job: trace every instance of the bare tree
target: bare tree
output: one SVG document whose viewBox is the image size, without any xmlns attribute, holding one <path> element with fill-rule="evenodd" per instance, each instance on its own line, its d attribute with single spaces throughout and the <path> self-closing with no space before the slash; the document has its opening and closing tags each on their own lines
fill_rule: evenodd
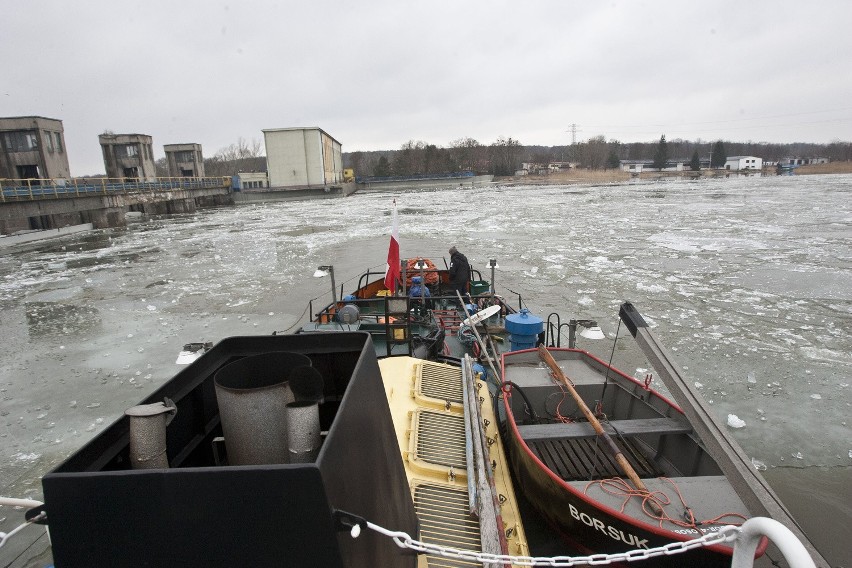
<svg viewBox="0 0 852 568">
<path fill-rule="evenodd" d="M 449 155 L 448 159 L 454 170 L 478 172 L 483 172 L 488 170 L 488 147 L 481 144 L 472 138 L 460 138 L 450 142 Z"/>
<path fill-rule="evenodd" d="M 510 137 L 506 138 L 501 136 L 491 145 L 491 170 L 494 175 L 511 175 L 518 169 L 522 147 L 519 141 Z"/>
<path fill-rule="evenodd" d="M 589 139 L 584 143 L 578 144 L 575 155 L 580 164 L 585 167 L 594 170 L 601 169 L 605 166 L 609 151 L 605 136 L 600 135 Z"/>
<path fill-rule="evenodd" d="M 263 149 L 263 145 L 260 140 L 254 139 L 249 143 L 241 136 L 237 142 L 219 150 L 210 158 L 204 158 L 206 175 L 215 176 L 230 176 L 242 171 L 265 171 L 266 165 Z"/>
</svg>

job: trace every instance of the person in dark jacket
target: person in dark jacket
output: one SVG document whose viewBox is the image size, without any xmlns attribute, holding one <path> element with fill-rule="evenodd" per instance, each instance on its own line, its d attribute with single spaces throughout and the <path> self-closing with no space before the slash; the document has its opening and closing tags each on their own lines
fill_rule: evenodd
<svg viewBox="0 0 852 568">
<path fill-rule="evenodd" d="M 467 292 L 467 288 L 470 277 L 470 266 L 466 256 L 459 252 L 455 246 L 449 248 L 450 258 L 449 275 L 450 279 L 451 295 L 456 299 L 456 290 L 464 296 Z"/>
</svg>

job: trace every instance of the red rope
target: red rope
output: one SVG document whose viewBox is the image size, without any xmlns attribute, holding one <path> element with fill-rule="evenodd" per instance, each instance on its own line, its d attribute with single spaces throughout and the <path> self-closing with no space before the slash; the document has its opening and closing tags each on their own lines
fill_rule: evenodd
<svg viewBox="0 0 852 568">
<path fill-rule="evenodd" d="M 560 409 L 562 404 L 568 397 L 568 391 L 561 382 L 556 377 L 552 370 L 550 373 L 550 377 L 562 394 L 562 397 L 557 405 L 555 409 L 555 418 L 562 423 L 571 423 L 575 421 L 571 417 L 567 417 L 562 414 Z"/>
<path fill-rule="evenodd" d="M 693 510 L 689 507 L 675 482 L 666 477 L 658 478 L 671 484 L 685 511 L 686 520 L 670 517 L 665 511 L 664 507 L 671 504 L 671 498 L 663 491 L 657 491 L 649 492 L 636 489 L 629 485 L 627 481 L 622 478 L 615 478 L 591 481 L 586 485 L 584 493 L 588 494 L 589 488 L 594 485 L 599 486 L 602 491 L 611 495 L 624 497 L 621 507 L 620 512 L 624 513 L 625 507 L 632 498 L 637 497 L 642 499 L 641 508 L 646 515 L 658 522 L 659 527 L 663 528 L 663 522 L 669 522 L 679 527 L 694 529 L 698 530 L 700 526 L 709 525 L 723 525 L 732 524 L 738 526 L 742 524 L 723 520 L 734 517 L 744 521 L 748 518 L 740 513 L 727 512 L 711 519 L 701 520 L 696 520 Z M 650 510 L 648 503 L 654 501 L 663 513 L 659 515 Z"/>
</svg>

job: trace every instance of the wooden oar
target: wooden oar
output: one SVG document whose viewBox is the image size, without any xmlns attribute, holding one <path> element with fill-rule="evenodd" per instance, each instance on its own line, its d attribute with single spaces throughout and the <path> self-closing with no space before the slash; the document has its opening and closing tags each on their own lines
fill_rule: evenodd
<svg viewBox="0 0 852 568">
<path fill-rule="evenodd" d="M 538 345 L 539 357 L 548 365 L 554 374 L 567 388 L 580 409 L 594 429 L 597 435 L 602 438 L 622 471 L 638 490 L 649 493 L 647 488 L 637 474 L 621 451 L 582 399 L 544 345 Z M 648 501 L 655 514 L 662 515 L 663 511 L 656 501 L 649 499 Z"/>
</svg>

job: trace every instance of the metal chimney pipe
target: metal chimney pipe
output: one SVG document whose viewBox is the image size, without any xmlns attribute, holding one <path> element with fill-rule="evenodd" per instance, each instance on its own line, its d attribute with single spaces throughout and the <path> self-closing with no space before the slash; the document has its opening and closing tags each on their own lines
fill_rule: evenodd
<svg viewBox="0 0 852 568">
<path fill-rule="evenodd" d="M 305 400 L 288 403 L 286 407 L 289 463 L 309 463 L 315 461 L 319 451 L 321 442 L 320 432 L 319 407 L 316 401 Z"/>
<path fill-rule="evenodd" d="M 130 440 L 129 449 L 132 469 L 165 469 L 169 468 L 167 453 L 166 428 L 177 412 L 174 402 L 166 398 L 164 402 L 135 406 L 128 409 L 124 412 L 129 418 L 129 434 Z"/>
<path fill-rule="evenodd" d="M 214 384 L 229 465 L 279 464 L 288 463 L 286 405 L 296 400 L 288 381 L 293 368 L 312 365 L 310 358 L 304 354 L 281 351 L 248 356 L 225 365 L 214 376 Z"/>
</svg>

